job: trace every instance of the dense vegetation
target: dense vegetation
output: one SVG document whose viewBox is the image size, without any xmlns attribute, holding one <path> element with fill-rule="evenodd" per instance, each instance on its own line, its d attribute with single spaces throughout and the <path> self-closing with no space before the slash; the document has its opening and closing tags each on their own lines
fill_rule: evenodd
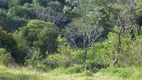
<svg viewBox="0 0 142 80">
<path fill-rule="evenodd" d="M 128 80 L 138 80 L 142 79 L 140 68 L 142 67 L 142 51 L 141 47 L 142 43 L 142 32 L 141 28 L 142 24 L 142 0 L 95 0 L 0 0 L 0 65 L 5 65 L 4 69 L 8 69 L 5 67 L 27 67 L 32 66 L 32 68 L 44 71 L 45 72 L 50 72 L 71 74 L 78 73 L 87 75 L 87 74 L 91 75 L 98 72 L 101 74 L 106 74 L 121 77 Z M 0 76 L 0 80 L 7 79 L 11 79 L 3 76 Z M 21 77 L 28 77 L 26 73 L 22 73 L 24 76 Z M 0 74 L 6 74 L 0 71 Z M 19 78 L 13 78 L 13 79 L 19 80 Z M 29 80 L 30 78 L 24 78 Z"/>
</svg>

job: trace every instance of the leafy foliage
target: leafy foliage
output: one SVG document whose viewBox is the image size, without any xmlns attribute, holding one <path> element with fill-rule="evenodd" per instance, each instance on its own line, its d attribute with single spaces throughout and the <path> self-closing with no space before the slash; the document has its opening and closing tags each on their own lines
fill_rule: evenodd
<svg viewBox="0 0 142 80">
<path fill-rule="evenodd" d="M 63 73 L 81 73 L 80 76 L 83 75 L 92 76 L 93 72 L 97 73 L 100 69 L 115 66 L 121 69 L 112 70 L 108 69 L 108 72 L 111 71 L 118 76 L 123 76 L 126 80 L 129 74 L 130 75 L 128 70 L 121 70 L 122 67 L 142 67 L 141 51 L 142 52 L 141 48 L 142 38 L 141 36 L 142 16 L 141 12 L 142 2 L 141 0 L 137 0 L 136 3 L 132 0 L 117 0 L 119 1 L 111 0 L 0 0 L 0 26 L 3 28 L 0 28 L 0 64 L 7 64 L 9 57 L 15 59 L 17 63 L 21 63 L 27 66 L 31 65 L 35 68 L 41 69 L 47 71 L 51 70 Z M 136 79 L 133 75 L 131 75 L 132 79 Z M 136 39 L 132 39 L 133 36 Z M 120 71 L 120 74 L 116 73 Z M 117 63 L 117 65 L 114 64 Z"/>
<path fill-rule="evenodd" d="M 7 49 L 1 48 L 0 49 L 0 64 L 3 65 L 3 64 L 6 65 L 8 64 L 8 60 L 10 59 L 10 54 L 5 50 Z"/>
<path fill-rule="evenodd" d="M 55 25 L 49 22 L 47 22 L 36 20 L 32 20 L 28 22 L 27 26 L 23 27 L 24 28 L 20 28 L 20 31 L 16 33 L 19 34 L 21 38 L 23 38 L 30 47 L 39 48 L 41 52 L 41 54 L 45 56 L 46 55 L 45 53 L 47 50 L 50 54 L 51 53 L 56 51 L 56 45 L 57 47 L 56 43 L 56 39 L 58 34 L 58 30 L 55 26 Z"/>
<path fill-rule="evenodd" d="M 24 63 L 24 58 L 26 55 L 26 53 L 20 50 L 23 50 L 21 49 L 17 46 L 17 42 L 16 41 L 11 33 L 7 33 L 6 31 L 2 30 L 2 28 L 0 28 L 0 46 L 1 48 L 5 48 L 8 52 L 10 52 L 12 57 L 15 58 L 18 63 Z"/>
</svg>

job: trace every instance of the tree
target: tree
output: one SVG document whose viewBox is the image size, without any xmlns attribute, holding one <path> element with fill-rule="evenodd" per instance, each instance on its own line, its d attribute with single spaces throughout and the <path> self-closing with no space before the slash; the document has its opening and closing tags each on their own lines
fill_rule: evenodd
<svg viewBox="0 0 142 80">
<path fill-rule="evenodd" d="M 38 3 L 42 6 L 47 7 L 47 4 L 52 1 L 56 1 L 54 0 L 34 0 L 38 2 L 36 3 Z"/>
<path fill-rule="evenodd" d="M 56 40 L 58 34 L 58 30 L 55 26 L 55 25 L 49 22 L 46 22 L 38 20 L 32 20 L 30 21 L 29 21 L 27 25 L 19 29 L 19 32 L 16 34 L 19 34 L 21 38 L 23 38 L 26 42 L 28 46 L 29 44 L 29 46 L 37 49 L 39 48 L 42 55 L 45 56 L 46 56 L 46 54 L 47 50 L 50 54 L 51 53 L 58 51 L 55 49 L 57 49 Z"/>
<path fill-rule="evenodd" d="M 6 4 L 7 2 L 7 0 L 0 0 L 0 5 Z"/>
<path fill-rule="evenodd" d="M 103 30 L 108 28 L 104 28 L 109 25 L 107 25 L 107 21 L 108 21 L 110 17 L 106 17 L 109 15 L 105 13 L 105 9 L 101 6 L 99 4 L 103 2 L 101 1 L 91 1 L 79 0 L 80 5 L 77 7 L 76 12 L 79 16 L 78 19 L 73 20 L 72 23 L 71 23 L 67 26 L 70 27 L 69 30 L 65 30 L 67 31 L 67 35 L 66 35 L 72 43 L 74 45 L 81 48 L 85 49 L 87 52 L 87 48 L 93 43 L 97 40 L 98 37 L 102 36 Z M 94 5 L 95 4 L 97 5 Z"/>
<path fill-rule="evenodd" d="M 45 8 L 39 8 L 41 9 L 37 8 L 34 10 L 34 11 L 36 15 L 37 19 L 44 21 L 50 22 L 54 23 L 57 27 L 64 27 L 65 22 L 66 24 L 67 19 L 65 15 L 66 14 L 60 13 L 62 12 L 57 12 L 51 8 L 49 7 Z"/>
<path fill-rule="evenodd" d="M 5 22 L 3 24 L 5 25 L 3 26 L 7 31 L 12 32 L 13 32 L 20 27 L 26 25 L 27 21 L 25 18 L 21 18 L 17 16 L 13 16 L 11 13 L 7 13 L 7 16 Z"/>
<path fill-rule="evenodd" d="M 118 27 L 117 28 L 116 32 L 117 34 L 117 40 L 116 45 L 114 42 L 113 44 L 116 50 L 116 56 L 113 64 L 115 65 L 119 65 L 119 55 L 121 55 L 121 44 L 122 44 L 121 40 L 122 42 L 121 37 L 122 33 L 123 33 L 129 30 L 133 29 L 133 28 L 135 24 L 135 15 L 131 7 L 127 5 L 122 5 L 126 8 L 123 9 L 119 8 L 121 9 L 115 8 L 112 6 L 110 7 L 106 5 L 104 6 L 107 7 L 113 10 L 111 11 L 115 14 L 116 18 L 114 20 L 115 24 L 114 22 L 114 26 Z"/>
<path fill-rule="evenodd" d="M 7 9 L 8 9 L 8 0 L 0 0 L 0 8 Z"/>
<path fill-rule="evenodd" d="M 18 6 L 20 4 L 20 0 L 8 0 L 8 8 L 15 7 L 13 6 Z"/>
<path fill-rule="evenodd" d="M 20 0 L 20 4 L 23 5 L 26 3 L 32 3 L 34 1 L 32 0 Z"/>
<path fill-rule="evenodd" d="M 5 10 L 0 10 L 0 16 L 1 14 L 0 21 L 0 25 L 4 27 L 2 28 L 4 28 L 8 31 L 13 32 L 17 29 L 19 28 L 17 27 L 25 26 L 29 18 L 31 19 L 35 18 L 35 17 L 32 11 L 33 11 L 33 5 L 29 4 L 25 4 L 24 6 L 16 6 L 15 8 L 15 6 L 9 9 L 8 9 L 7 13 Z"/>
<path fill-rule="evenodd" d="M 14 38 L 13 36 L 14 35 L 5 31 L 1 28 L 0 29 L 0 48 L 4 48 L 8 51 L 6 52 L 9 52 L 12 58 L 15 58 L 16 62 L 20 63 L 24 63 L 24 59 L 26 55 L 26 53 L 22 51 L 22 49 L 18 47 L 17 42 Z"/>
<path fill-rule="evenodd" d="M 52 1 L 47 4 L 48 6 L 49 7 L 50 7 L 54 10 L 58 12 L 62 12 L 63 6 L 62 4 L 61 6 L 61 3 L 57 1 L 53 2 L 55 1 Z"/>
<path fill-rule="evenodd" d="M 109 8 L 105 7 L 103 7 L 103 3 L 105 3 L 104 0 L 91 0 L 87 1 L 83 0 L 79 0 L 75 2 L 77 3 L 75 4 L 79 4 L 77 5 L 79 6 L 75 7 L 74 12 L 76 14 L 76 18 L 81 18 L 83 19 L 85 23 L 90 24 L 92 25 L 93 23 L 104 28 L 104 31 L 102 33 L 101 37 L 102 37 L 106 38 L 108 33 L 112 30 L 114 26 L 109 22 L 114 18 L 114 15 Z"/>
<path fill-rule="evenodd" d="M 5 26 L 6 24 L 5 23 L 7 15 L 6 11 L 1 9 L 0 10 L 0 26 Z"/>
<path fill-rule="evenodd" d="M 34 6 L 33 4 L 29 4 L 27 3 L 22 6 L 18 5 L 20 6 L 13 7 L 8 10 L 8 13 L 12 14 L 12 16 L 17 16 L 21 18 L 30 19 L 28 18 L 32 19 L 36 17 L 35 16 L 33 12 Z"/>
<path fill-rule="evenodd" d="M 70 41 L 72 45 L 76 48 L 81 48 L 85 50 L 84 54 L 87 54 L 88 49 L 98 38 L 99 37 L 101 36 L 103 29 L 104 28 L 99 27 L 96 25 L 77 25 L 77 24 L 72 27 L 74 28 L 67 28 L 66 33 L 66 35 L 65 35 Z M 83 24 L 82 22 L 81 24 Z"/>
<path fill-rule="evenodd" d="M 142 11 L 142 0 L 136 0 L 136 4 L 138 4 L 134 7 L 136 7 L 136 13 L 137 17 L 136 21 L 138 25 L 137 30 L 138 28 L 138 35 L 140 35 L 140 31 L 142 24 L 142 13 L 141 15 Z"/>
</svg>

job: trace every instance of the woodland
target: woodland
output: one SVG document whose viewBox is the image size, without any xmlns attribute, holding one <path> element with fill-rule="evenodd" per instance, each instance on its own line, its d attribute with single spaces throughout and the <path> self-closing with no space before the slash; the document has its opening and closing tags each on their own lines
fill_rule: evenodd
<svg viewBox="0 0 142 80">
<path fill-rule="evenodd" d="M 0 80 L 142 80 L 142 29 L 141 31 L 142 23 L 142 0 L 0 0 Z"/>
</svg>

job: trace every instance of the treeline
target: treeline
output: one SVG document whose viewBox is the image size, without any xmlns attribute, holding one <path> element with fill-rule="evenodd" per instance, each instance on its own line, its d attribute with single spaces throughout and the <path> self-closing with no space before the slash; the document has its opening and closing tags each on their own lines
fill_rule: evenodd
<svg viewBox="0 0 142 80">
<path fill-rule="evenodd" d="M 0 32 L 0 63 L 8 65 L 10 59 L 15 59 L 16 63 L 21 64 L 25 66 L 31 65 L 37 68 L 47 70 L 51 70 L 57 68 L 66 68 L 70 71 L 77 72 L 81 72 L 87 69 L 93 72 L 95 72 L 102 68 L 105 68 L 112 65 L 124 67 L 129 66 L 141 66 L 141 49 L 140 49 L 142 41 L 141 35 L 142 15 L 141 10 L 142 4 L 142 0 L 137 0 L 137 2 L 126 3 L 125 1 L 121 0 L 114 2 L 106 0 L 0 0 L 0 27 L 1 25 Z"/>
</svg>

